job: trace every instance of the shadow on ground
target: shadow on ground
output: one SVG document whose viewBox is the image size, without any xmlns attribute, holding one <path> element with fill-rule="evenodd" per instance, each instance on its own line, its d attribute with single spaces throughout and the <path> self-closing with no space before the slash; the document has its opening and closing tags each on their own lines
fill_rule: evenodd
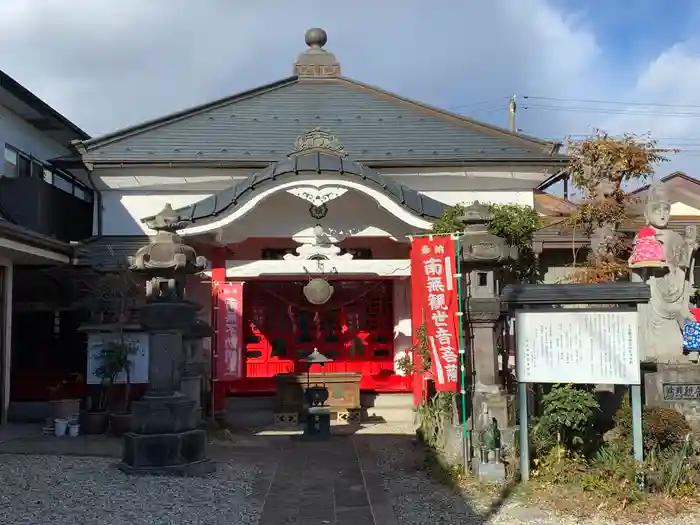
<svg viewBox="0 0 700 525">
<path fill-rule="evenodd" d="M 259 525 L 305 524 L 369 525 L 487 524 L 502 510 L 516 486 L 506 486 L 497 498 L 487 501 L 470 501 L 455 483 L 451 485 L 430 472 L 426 467 L 426 453 L 409 426 L 400 428 L 387 424 L 368 425 L 341 425 L 333 427 L 333 435 L 329 441 L 307 441 L 300 438 L 301 430 L 264 428 L 235 431 L 224 429 L 213 432 L 209 453 L 220 465 L 212 483 L 227 469 L 251 470 L 250 490 L 246 495 L 247 503 L 257 514 L 256 521 L 244 522 Z M 118 459 L 121 453 L 121 440 L 107 436 L 56 437 L 33 434 L 3 438 L 0 430 L 0 480 L 6 459 L 13 455 L 59 456 L 69 458 L 73 456 Z M 197 501 L 199 507 L 214 504 L 206 501 Z M 125 475 L 114 472 L 115 483 Z"/>
</svg>

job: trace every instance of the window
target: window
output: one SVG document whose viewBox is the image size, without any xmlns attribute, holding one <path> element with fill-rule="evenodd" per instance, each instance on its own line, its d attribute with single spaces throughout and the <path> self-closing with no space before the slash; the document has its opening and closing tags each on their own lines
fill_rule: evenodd
<svg viewBox="0 0 700 525">
<path fill-rule="evenodd" d="M 18 170 L 19 176 L 26 177 L 31 177 L 31 162 L 29 158 L 19 153 L 18 158 Z"/>
<path fill-rule="evenodd" d="M 88 200 L 86 194 L 86 193 L 83 189 L 76 185 L 75 187 L 74 185 L 74 195 L 80 199 L 83 200 L 87 201 Z"/>
<path fill-rule="evenodd" d="M 40 180 L 43 178 L 43 174 L 44 168 L 42 164 L 40 162 L 33 160 L 31 163 L 31 173 L 32 177 Z"/>
<path fill-rule="evenodd" d="M 77 188 L 76 186 L 76 195 L 78 195 L 77 190 L 79 189 L 82 195 L 78 197 L 87 202 L 93 202 L 93 193 L 92 191 L 85 188 Z"/>
<path fill-rule="evenodd" d="M 69 174 L 60 171 L 52 169 L 39 160 L 34 159 L 6 143 L 4 151 L 4 169 L 0 172 L 0 176 L 15 178 L 21 175 L 38 179 L 54 186 L 61 190 L 86 202 L 92 202 L 93 198 L 92 191 L 78 182 Z"/>
<path fill-rule="evenodd" d="M 59 189 L 66 192 L 66 193 L 73 194 L 73 185 L 70 181 L 66 180 L 63 176 L 57 173 L 54 173 L 53 178 L 53 185 Z"/>
<path fill-rule="evenodd" d="M 18 154 L 16 150 L 12 148 L 5 144 L 4 155 L 4 163 L 3 176 L 10 178 L 16 178 L 18 175 Z"/>
<path fill-rule="evenodd" d="M 488 274 L 483 272 L 477 272 L 477 286 L 484 287 L 488 285 Z"/>
</svg>

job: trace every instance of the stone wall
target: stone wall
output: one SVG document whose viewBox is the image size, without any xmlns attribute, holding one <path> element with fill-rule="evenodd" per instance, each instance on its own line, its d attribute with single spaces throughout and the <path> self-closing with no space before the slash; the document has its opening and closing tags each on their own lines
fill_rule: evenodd
<svg viewBox="0 0 700 525">
<path fill-rule="evenodd" d="M 700 365 L 694 364 L 658 364 L 655 371 L 644 373 L 643 378 L 645 401 L 646 406 L 659 406 L 674 409 L 684 414 L 689 423 L 694 430 L 700 431 Z"/>
</svg>

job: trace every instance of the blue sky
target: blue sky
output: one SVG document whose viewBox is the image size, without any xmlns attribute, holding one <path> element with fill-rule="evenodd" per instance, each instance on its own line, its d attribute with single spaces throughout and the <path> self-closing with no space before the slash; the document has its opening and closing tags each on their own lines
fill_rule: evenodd
<svg viewBox="0 0 700 525">
<path fill-rule="evenodd" d="M 0 67 L 91 133 L 99 134 L 289 76 L 296 56 L 304 49 L 303 36 L 307 27 L 322 26 L 329 32 L 328 49 L 336 54 L 345 75 L 409 97 L 500 125 L 507 125 L 507 96 L 519 95 L 518 126 L 526 133 L 557 139 L 588 132 L 597 126 L 614 133 L 650 131 L 668 145 L 682 146 L 684 151 L 660 172 L 682 169 L 700 176 L 700 39 L 700 0 L 354 0 L 245 2 L 241 0 L 147 0 L 1 0 L 0 5 Z M 611 101 L 617 104 L 586 103 L 579 100 Z"/>
<path fill-rule="evenodd" d="M 623 65 L 629 60 L 636 63 L 652 57 L 679 41 L 692 37 L 693 25 L 697 23 L 697 9 L 700 5 L 696 0 L 553 0 L 550 4 L 578 19 L 577 22 L 595 32 L 602 47 L 609 50 L 611 58 Z"/>
</svg>

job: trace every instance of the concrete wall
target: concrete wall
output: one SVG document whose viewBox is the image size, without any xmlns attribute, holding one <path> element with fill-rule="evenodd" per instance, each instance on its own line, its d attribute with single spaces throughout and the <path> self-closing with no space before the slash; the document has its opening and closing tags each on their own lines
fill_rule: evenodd
<svg viewBox="0 0 700 525">
<path fill-rule="evenodd" d="M 542 282 L 547 284 L 566 283 L 567 279 L 575 269 L 574 260 L 574 252 L 576 255 L 578 264 L 585 262 L 586 250 L 575 250 L 571 249 L 546 249 L 540 256 L 540 276 Z"/>
<path fill-rule="evenodd" d="M 139 235 L 146 231 L 140 219 L 156 214 L 169 202 L 176 208 L 189 205 L 208 197 L 237 183 L 252 174 L 254 170 L 228 169 L 179 169 L 167 170 L 156 168 L 96 170 L 95 175 L 96 182 L 102 193 L 102 211 L 103 235 Z M 448 205 L 467 204 L 476 201 L 488 203 L 533 205 L 532 178 L 540 174 L 528 173 L 516 174 L 499 171 L 467 172 L 458 170 L 417 174 L 410 171 L 403 173 L 388 173 L 391 177 L 401 183 Z M 237 229 L 248 232 L 250 225 L 254 225 L 257 231 L 247 236 L 289 236 L 289 231 L 281 232 L 269 231 L 272 224 L 282 225 L 296 216 L 288 211 L 286 206 L 297 206 L 300 212 L 299 219 L 308 224 L 313 221 L 308 214 L 308 204 L 302 200 L 272 201 L 285 196 L 273 195 L 264 202 L 258 214 L 266 214 L 267 220 L 261 222 L 259 216 L 244 219 L 245 225 L 237 221 Z M 328 206 L 348 208 L 354 214 L 361 209 L 363 223 L 369 227 L 388 220 L 378 216 L 376 203 L 361 195 L 352 203 L 353 195 L 345 195 Z M 346 215 L 342 220 L 348 222 Z"/>
<path fill-rule="evenodd" d="M 37 159 L 44 161 L 57 157 L 68 154 L 69 150 L 57 142 L 47 137 L 38 130 L 26 122 L 8 109 L 0 105 L 0 147 L 4 150 L 4 145 L 8 144 L 17 149 Z M 4 157 L 0 164 L 0 174 L 4 166 Z"/>
</svg>

